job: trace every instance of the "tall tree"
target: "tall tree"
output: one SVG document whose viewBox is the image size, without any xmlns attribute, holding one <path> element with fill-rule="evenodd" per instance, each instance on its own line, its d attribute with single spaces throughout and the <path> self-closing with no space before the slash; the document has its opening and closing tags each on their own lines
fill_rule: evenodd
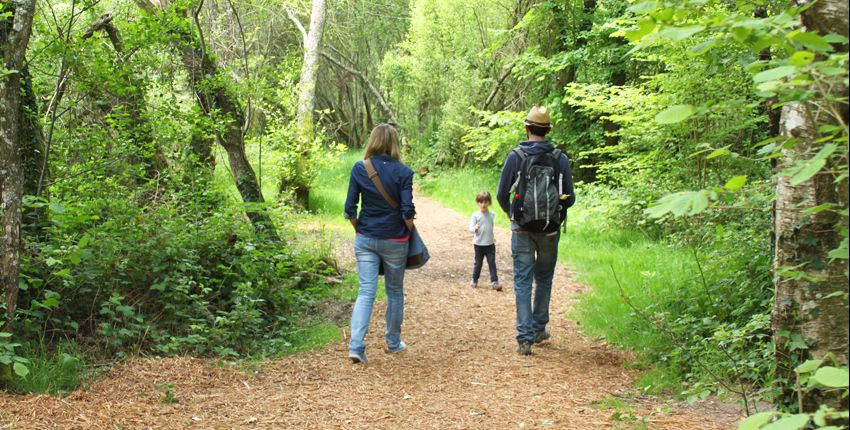
<svg viewBox="0 0 850 430">
<path fill-rule="evenodd" d="M 246 214 L 258 232 L 262 232 L 270 239 L 276 241 L 280 240 L 273 222 L 268 214 L 256 205 L 264 203 L 262 192 L 256 175 L 245 153 L 244 114 L 239 102 L 229 89 L 227 85 L 229 78 L 221 72 L 213 56 L 209 51 L 202 37 L 196 38 L 188 24 L 182 26 L 178 23 L 173 30 L 177 35 L 174 42 L 178 49 L 196 98 L 204 113 L 211 116 L 216 113 L 226 120 L 223 129 L 217 135 L 218 140 L 227 153 L 230 166 L 236 186 L 247 207 Z M 146 0 L 136 0 L 137 4 L 150 14 L 157 14 L 154 4 Z"/>
<path fill-rule="evenodd" d="M 776 209 L 774 224 L 776 240 L 774 267 L 777 271 L 773 323 L 778 379 L 787 382 L 784 387 L 786 400 L 794 397 L 794 367 L 808 358 L 823 359 L 832 354 L 840 365 L 848 365 L 848 306 L 847 261 L 829 254 L 841 243 L 840 229 L 847 229 L 848 185 L 846 177 L 848 107 L 846 99 L 847 88 L 841 84 L 829 88 L 821 101 L 788 103 L 782 110 L 781 134 L 797 143 L 785 147 L 778 168 L 779 172 L 804 163 L 816 163 L 815 157 L 825 146 L 822 142 L 824 126 L 843 124 L 843 149 L 837 149 L 837 156 L 827 157 L 820 172 L 801 182 L 786 174 L 775 175 Z M 823 34 L 835 33 L 848 37 L 848 3 L 844 0 L 821 0 L 812 4 L 802 15 L 802 23 L 806 31 Z M 840 399 L 840 392 L 824 399 L 825 392 L 801 402 L 803 409 L 812 413 L 820 402 L 826 401 L 835 405 L 847 402 Z M 839 210 L 827 210 L 811 214 L 803 209 L 833 204 Z M 795 274 L 787 274 L 792 267 Z M 842 169 L 845 177 L 841 179 Z"/>
<path fill-rule="evenodd" d="M 20 112 L 22 88 L 22 72 L 27 48 L 30 38 L 35 7 L 35 0 L 17 0 L 13 2 L 4 0 L 0 5 L 0 58 L 3 62 L 0 66 L 0 228 L 2 228 L 2 240 L 0 240 L 0 286 L 5 294 L 6 317 L 1 331 L 9 330 L 15 317 L 20 269 L 21 229 L 21 206 L 24 180 L 19 149 L 21 129 L 21 117 Z"/>
<path fill-rule="evenodd" d="M 305 31 L 298 21 L 287 8 L 287 11 L 304 36 L 303 43 L 303 59 L 299 85 L 299 97 L 297 109 L 297 149 L 298 159 L 296 163 L 295 176 L 294 180 L 282 178 L 281 188 L 292 187 L 297 202 L 306 208 L 308 203 L 309 189 L 306 179 L 309 142 L 314 139 L 314 127 L 313 112 L 315 108 L 315 98 L 320 56 L 320 48 L 324 27 L 326 9 L 324 0 L 313 0 L 311 16 L 309 29 Z"/>
</svg>

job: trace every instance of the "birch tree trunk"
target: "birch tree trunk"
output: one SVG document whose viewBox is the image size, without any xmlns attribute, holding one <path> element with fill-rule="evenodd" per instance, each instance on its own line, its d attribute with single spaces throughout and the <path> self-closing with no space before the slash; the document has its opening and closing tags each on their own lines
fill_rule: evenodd
<svg viewBox="0 0 850 430">
<path fill-rule="evenodd" d="M 35 6 L 35 0 L 17 0 L 13 2 L 3 2 L 0 6 L 0 18 L 6 11 L 12 14 L 0 19 L 0 58 L 3 62 L 0 66 L 0 228 L 2 228 L 2 240 L 0 240 L 0 284 L 5 296 L 5 321 L 0 327 L 0 331 L 9 331 L 14 321 L 17 299 L 20 269 L 21 229 L 21 204 L 24 180 L 19 148 L 21 128 L 20 120 L 21 92 L 21 72 L 30 37 Z"/>
<path fill-rule="evenodd" d="M 311 16 L 309 29 L 304 37 L 304 46 L 303 61 L 299 84 L 299 98 L 297 110 L 297 133 L 296 152 L 298 156 L 295 168 L 295 178 L 281 178 L 281 192 L 291 186 L 297 202 L 304 207 L 308 207 L 309 189 L 307 178 L 307 161 L 310 157 L 309 144 L 314 138 L 314 127 L 313 112 L 315 107 L 316 87 L 319 66 L 320 48 L 325 18 L 325 0 L 313 0 Z"/>
<path fill-rule="evenodd" d="M 848 185 L 846 180 L 835 182 L 841 171 L 839 157 L 831 157 L 817 175 L 797 185 L 792 184 L 792 178 L 780 173 L 797 162 L 811 159 L 824 144 L 816 141 L 822 137 L 818 130 L 821 125 L 844 123 L 846 132 L 848 113 L 846 101 L 842 104 L 830 102 L 803 102 L 788 104 L 783 109 L 780 123 L 782 136 L 799 140 L 799 144 L 784 150 L 774 181 L 776 197 L 776 212 L 774 222 L 776 245 L 774 264 L 776 293 L 772 318 L 778 381 L 784 381 L 783 402 L 790 403 L 794 397 L 793 385 L 797 382 L 794 367 L 809 358 L 823 359 L 831 353 L 841 366 L 848 364 L 848 342 L 847 259 L 829 259 L 828 253 L 841 243 L 840 228 L 847 228 L 847 217 L 831 210 L 809 215 L 803 210 L 827 203 L 836 204 L 845 211 L 848 206 Z M 808 32 L 848 34 L 848 4 L 846 0 L 820 0 L 803 14 L 803 23 Z M 812 413 L 820 402 L 836 406 L 848 403 L 837 395 L 815 393 L 807 398 L 793 400 Z M 847 88 L 832 88 L 835 97 L 846 96 Z M 840 151 L 847 160 L 846 141 Z"/>
<path fill-rule="evenodd" d="M 315 96 L 320 54 L 320 49 L 325 17 L 325 0 L 313 0 L 310 24 L 304 43 L 303 61 L 299 84 L 299 99 L 297 113 L 298 129 L 299 137 L 306 141 L 312 139 L 314 126 L 313 113 L 315 106 Z"/>
</svg>

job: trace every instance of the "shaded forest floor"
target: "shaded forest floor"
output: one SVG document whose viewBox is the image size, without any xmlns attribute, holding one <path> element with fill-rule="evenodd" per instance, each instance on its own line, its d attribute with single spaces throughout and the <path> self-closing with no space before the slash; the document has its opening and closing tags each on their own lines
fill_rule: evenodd
<svg viewBox="0 0 850 430">
<path fill-rule="evenodd" d="M 426 268 L 407 273 L 405 319 L 402 333 L 409 350 L 399 354 L 384 353 L 384 303 L 377 303 L 367 341 L 368 364 L 352 365 L 347 358 L 347 337 L 322 349 L 244 367 L 220 366 L 218 360 L 189 358 L 137 359 L 115 368 L 94 383 L 65 397 L 0 394 L 0 429 L 176 429 L 180 428 L 313 429 L 597 429 L 735 429 L 740 414 L 736 405 L 705 401 L 693 405 L 640 394 L 631 383 L 636 373 L 623 367 L 628 356 L 580 335 L 574 322 L 563 317 L 584 287 L 575 283 L 563 266 L 556 271 L 551 310 L 552 339 L 536 347 L 530 358 L 516 354 L 509 230 L 497 228 L 497 261 L 504 292 L 468 287 L 472 250 L 466 217 L 419 195 L 416 200 L 419 217 L 417 224 L 433 256 Z M 354 267 L 350 240 L 340 242 L 339 257 L 343 267 Z M 486 266 L 481 281 L 488 279 Z"/>
</svg>

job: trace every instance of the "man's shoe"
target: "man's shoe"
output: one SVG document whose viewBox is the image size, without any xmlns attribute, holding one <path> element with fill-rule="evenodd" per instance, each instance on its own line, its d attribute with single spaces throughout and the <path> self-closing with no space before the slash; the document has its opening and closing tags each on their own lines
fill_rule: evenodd
<svg viewBox="0 0 850 430">
<path fill-rule="evenodd" d="M 399 353 L 405 350 L 406 350 L 407 347 L 404 341 L 400 341 L 399 345 L 396 349 L 388 348 L 388 352 L 391 353 Z"/>
<path fill-rule="evenodd" d="M 501 292 L 502 291 L 502 287 L 498 281 L 496 281 L 492 283 L 492 288 L 493 290 Z"/>
<path fill-rule="evenodd" d="M 367 355 L 363 352 L 359 352 L 349 351 L 348 357 L 351 359 L 352 363 L 356 364 L 361 363 L 366 363 L 368 360 Z"/>
<path fill-rule="evenodd" d="M 532 354 L 532 342 L 525 341 L 523 342 L 519 342 L 518 348 L 517 351 L 519 354 L 524 356 L 528 356 Z"/>
<path fill-rule="evenodd" d="M 545 331 L 540 331 L 535 333 L 534 339 L 533 343 L 537 344 L 549 339 L 551 336 L 549 331 L 547 330 L 543 330 Z"/>
</svg>

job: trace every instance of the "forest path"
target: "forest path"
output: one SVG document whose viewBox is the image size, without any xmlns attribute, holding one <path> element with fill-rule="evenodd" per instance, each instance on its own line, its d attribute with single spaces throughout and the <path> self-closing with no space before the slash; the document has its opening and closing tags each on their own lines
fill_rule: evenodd
<svg viewBox="0 0 850 430">
<path fill-rule="evenodd" d="M 422 196 L 417 196 L 418 227 L 433 257 L 423 269 L 407 272 L 405 318 L 402 335 L 409 349 L 399 354 L 384 353 L 384 303 L 377 303 L 367 339 L 368 364 L 352 365 L 347 358 L 347 337 L 319 350 L 261 363 L 253 372 L 218 366 L 216 360 L 185 358 L 138 360 L 117 367 L 90 386 L 65 397 L 0 395 L 0 429 L 177 429 L 188 428 L 211 429 L 591 429 L 735 429 L 736 410 L 706 402 L 691 406 L 636 394 L 632 381 L 635 372 L 623 368 L 624 355 L 583 337 L 565 316 L 581 288 L 563 267 L 557 268 L 551 304 L 551 340 L 535 347 L 530 358 L 516 354 L 509 230 L 497 228 L 497 262 L 504 292 L 496 292 L 484 285 L 476 289 L 468 287 L 472 250 L 467 218 Z M 342 263 L 353 266 L 350 242 L 339 246 Z M 166 389 L 173 393 L 176 403 L 164 402 Z M 488 279 L 486 266 L 481 281 Z"/>
</svg>

